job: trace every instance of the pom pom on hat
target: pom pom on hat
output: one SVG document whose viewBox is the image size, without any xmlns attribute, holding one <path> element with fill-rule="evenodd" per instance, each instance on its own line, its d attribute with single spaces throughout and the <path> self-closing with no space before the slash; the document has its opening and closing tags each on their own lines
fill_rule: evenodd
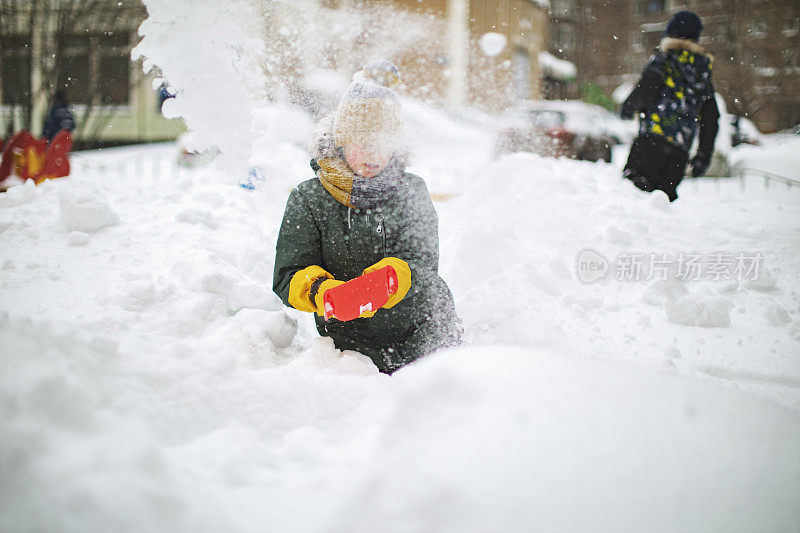
<svg viewBox="0 0 800 533">
<path fill-rule="evenodd" d="M 400 83 L 400 74 L 397 66 L 390 62 L 385 60 L 378 60 L 366 64 L 360 73 L 363 78 L 370 79 L 381 85 L 388 87 L 392 87 Z"/>
<path fill-rule="evenodd" d="M 401 109 L 399 97 L 390 87 L 398 84 L 400 80 L 399 71 L 395 65 L 387 61 L 374 61 L 366 65 L 356 75 L 340 101 L 334 120 L 333 129 L 334 139 L 337 145 L 342 147 L 353 144 L 368 145 L 379 145 L 383 147 L 395 149 L 399 146 L 402 127 L 400 113 Z"/>
</svg>

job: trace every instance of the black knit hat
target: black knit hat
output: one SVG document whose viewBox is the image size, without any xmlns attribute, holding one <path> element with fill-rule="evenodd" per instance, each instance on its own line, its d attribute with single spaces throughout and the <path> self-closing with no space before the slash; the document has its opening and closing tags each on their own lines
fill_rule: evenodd
<svg viewBox="0 0 800 533">
<path fill-rule="evenodd" d="M 703 28 L 702 22 L 697 14 L 689 11 L 678 11 L 669 22 L 664 33 L 664 37 L 671 37 L 687 39 L 695 41 L 699 40 L 700 33 Z"/>
</svg>

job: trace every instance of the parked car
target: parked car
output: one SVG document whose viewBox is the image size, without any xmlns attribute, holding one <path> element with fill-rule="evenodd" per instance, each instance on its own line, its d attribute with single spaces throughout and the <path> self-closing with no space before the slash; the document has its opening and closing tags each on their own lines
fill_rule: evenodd
<svg viewBox="0 0 800 533">
<path fill-rule="evenodd" d="M 635 128 L 604 108 L 579 101 L 524 101 L 501 118 L 501 125 L 495 140 L 493 153 L 495 158 L 505 153 L 523 151 L 551 157 L 568 157 L 582 160 L 595 161 L 602 160 L 611 162 L 611 147 L 624 142 L 630 142 L 635 134 Z"/>
</svg>

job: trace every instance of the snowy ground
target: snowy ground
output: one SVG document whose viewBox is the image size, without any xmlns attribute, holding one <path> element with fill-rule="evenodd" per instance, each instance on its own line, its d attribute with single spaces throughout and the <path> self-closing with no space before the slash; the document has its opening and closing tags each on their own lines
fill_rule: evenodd
<svg viewBox="0 0 800 533">
<path fill-rule="evenodd" d="M 431 138 L 417 138 L 415 169 L 427 179 L 432 192 L 458 195 L 439 203 L 442 269 L 465 323 L 468 346 L 430 356 L 390 377 L 379 374 L 364 356 L 339 352 L 315 333 L 310 316 L 283 308 L 270 290 L 276 233 L 290 187 L 311 174 L 302 149 L 267 135 L 259 147 L 258 161 L 269 179 L 252 192 L 238 187 L 236 177 L 210 167 L 192 170 L 172 166 L 177 147 L 168 144 L 75 155 L 73 178 L 13 188 L 0 199 L 0 531 L 45 531 L 797 531 L 800 521 L 800 190 L 732 180 L 685 182 L 676 205 L 622 183 L 616 166 L 550 159 L 519 153 L 488 163 L 491 140 L 479 117 L 466 121 L 410 106 L 406 109 Z M 702 280 L 674 280 L 679 258 L 700 258 Z M 579 253 L 586 264 L 607 268 L 604 278 L 588 284 L 578 279 Z M 757 272 L 735 273 L 734 257 L 760 255 Z M 650 272 L 650 257 L 670 260 Z"/>
</svg>

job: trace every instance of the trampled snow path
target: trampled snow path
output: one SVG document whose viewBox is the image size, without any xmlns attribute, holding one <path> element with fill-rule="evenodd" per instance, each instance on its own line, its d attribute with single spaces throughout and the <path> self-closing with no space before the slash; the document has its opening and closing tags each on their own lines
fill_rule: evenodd
<svg viewBox="0 0 800 533">
<path fill-rule="evenodd" d="M 339 353 L 315 333 L 308 316 L 284 309 L 270 291 L 274 241 L 289 187 L 308 175 L 306 158 L 298 148 L 278 143 L 263 147 L 269 181 L 253 193 L 236 187 L 234 178 L 214 170 L 158 172 L 143 162 L 139 173 L 114 171 L 115 152 L 97 156 L 108 168 L 0 195 L 0 417 L 0 531 L 356 531 L 623 530 L 787 531 L 800 525 L 800 244 L 798 192 L 739 186 L 737 182 L 683 184 L 678 204 L 642 194 L 620 180 L 614 167 L 516 154 L 487 165 L 447 167 L 454 154 L 420 160 L 417 170 L 465 169 L 446 177 L 426 175 L 433 189 L 461 190 L 459 197 L 439 204 L 443 275 L 454 292 L 470 346 L 430 357 L 388 378 L 357 353 Z M 622 281 L 626 256 L 700 254 L 708 266 L 715 252 L 763 254 L 757 280 L 664 281 L 658 278 Z M 575 277 L 578 254 L 589 247 L 608 260 L 607 280 L 584 284 Z M 172 156 L 164 146 L 125 154 L 148 161 Z"/>
</svg>

